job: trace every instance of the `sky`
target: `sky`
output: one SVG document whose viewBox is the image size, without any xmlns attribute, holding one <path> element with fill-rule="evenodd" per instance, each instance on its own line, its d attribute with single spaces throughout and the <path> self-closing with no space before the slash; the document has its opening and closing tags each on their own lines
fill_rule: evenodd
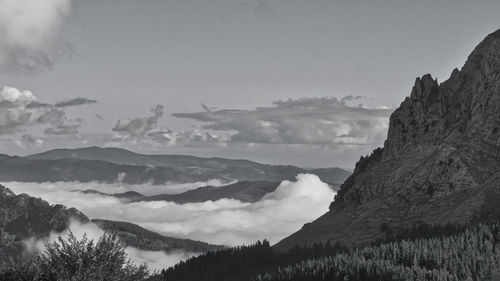
<svg viewBox="0 0 500 281">
<path fill-rule="evenodd" d="M 382 145 L 387 132 L 389 115 L 410 92 L 416 77 L 430 73 L 440 81 L 446 80 L 454 67 L 460 68 L 473 48 L 488 34 L 500 28 L 500 0 L 424 0 L 420 1 L 388 0 L 363 1 L 359 0 L 182 0 L 87 0 L 0 0 L 0 153 L 24 155 L 59 147 L 77 147 L 94 145 L 121 147 L 144 153 L 167 154 L 185 154 L 247 159 L 267 163 L 291 164 L 306 167 L 336 166 L 351 169 L 359 157 Z"/>
</svg>

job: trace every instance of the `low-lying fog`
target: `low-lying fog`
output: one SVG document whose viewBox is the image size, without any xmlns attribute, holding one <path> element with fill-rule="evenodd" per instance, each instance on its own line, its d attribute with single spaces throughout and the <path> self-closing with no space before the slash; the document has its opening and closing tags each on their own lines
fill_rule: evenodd
<svg viewBox="0 0 500 281">
<path fill-rule="evenodd" d="M 116 198 L 94 194 L 75 193 L 71 191 L 91 189 L 107 193 L 123 192 L 132 190 L 149 195 L 164 193 L 177 193 L 203 184 L 156 186 L 142 185 L 132 186 L 120 184 L 82 183 L 72 182 L 50 183 L 26 183 L 12 182 L 2 183 L 16 193 L 26 193 L 32 196 L 43 198 L 52 204 L 61 204 L 78 209 L 89 217 L 131 222 L 153 231 L 169 236 L 203 241 L 214 244 L 234 245 L 255 243 L 257 240 L 268 239 L 271 243 L 275 243 L 299 229 L 304 223 L 312 221 L 327 211 L 335 193 L 315 175 L 299 174 L 295 181 L 283 181 L 275 191 L 266 195 L 263 199 L 255 203 L 244 203 L 238 200 L 228 199 L 198 203 L 179 204 L 161 201 L 126 203 Z M 187 253 L 176 253 L 172 256 L 159 253 L 147 253 L 144 259 L 144 252 L 129 248 L 129 252 L 136 261 L 146 261 L 152 268 L 163 268 L 171 265 L 191 254 Z M 152 264 L 151 260 L 163 260 L 160 264 Z M 88 232 L 95 232 L 90 225 Z M 218 182 L 210 182 L 211 186 Z"/>
</svg>

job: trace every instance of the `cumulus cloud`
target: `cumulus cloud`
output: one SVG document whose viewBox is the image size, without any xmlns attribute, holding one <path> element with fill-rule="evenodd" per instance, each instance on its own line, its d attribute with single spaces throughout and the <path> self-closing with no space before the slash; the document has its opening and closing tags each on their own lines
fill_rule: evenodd
<svg viewBox="0 0 500 281">
<path fill-rule="evenodd" d="M 27 147 L 24 145 L 30 143 L 30 139 L 25 136 L 30 135 L 24 133 L 29 127 L 40 126 L 45 126 L 44 135 L 78 135 L 78 129 L 82 120 L 80 119 L 69 119 L 63 109 L 64 106 L 42 102 L 30 91 L 5 86 L 0 91 L 0 135 L 13 135 L 19 133 L 23 133 L 20 140 L 16 144 L 21 147 Z M 89 104 L 91 100 L 83 98 L 76 98 L 78 99 L 69 100 L 66 106 L 73 105 Z"/>
<path fill-rule="evenodd" d="M 58 241 L 59 236 L 66 240 L 68 239 L 70 231 L 79 239 L 81 239 L 85 236 L 90 240 L 96 241 L 104 234 L 103 230 L 93 223 L 83 223 L 76 221 L 72 221 L 66 230 L 61 233 L 51 232 L 48 237 L 44 237 L 40 239 L 31 238 L 24 241 L 26 251 L 33 253 L 36 252 L 44 254 L 46 247 L 46 243 L 52 243 Z M 170 266 L 197 254 L 188 252 L 178 251 L 167 253 L 163 251 L 153 251 L 143 250 L 128 246 L 124 248 L 128 256 L 136 265 L 147 264 L 150 269 L 155 270 L 160 270 Z"/>
<path fill-rule="evenodd" d="M 116 125 L 112 130 L 121 134 L 125 137 L 137 137 L 146 135 L 149 132 L 156 128 L 158 121 L 163 115 L 164 107 L 161 105 L 157 105 L 151 109 L 152 116 L 150 116 L 131 119 L 119 119 Z"/>
<path fill-rule="evenodd" d="M 24 129 L 28 126 L 36 124 L 42 124 L 62 122 L 61 118 L 65 115 L 63 112 L 51 108 L 39 107 L 32 108 L 27 106 L 30 104 L 38 103 L 36 96 L 35 97 L 31 91 L 23 91 L 10 87 L 3 87 L 0 93 L 0 102 L 3 106 L 0 109 L 0 134 L 11 134 Z"/>
<path fill-rule="evenodd" d="M 45 69 L 50 69 L 56 60 L 67 51 L 67 44 L 64 43 L 60 35 L 60 30 L 64 21 L 69 14 L 71 9 L 71 0 L 0 0 L 0 70 L 13 73 L 29 73 Z"/>
<path fill-rule="evenodd" d="M 15 140 L 15 144 L 20 147 L 22 148 L 31 147 L 38 147 L 43 145 L 44 141 L 40 138 L 33 136 L 29 134 L 23 134 L 21 137 Z"/>
<path fill-rule="evenodd" d="M 33 196 L 40 197 L 54 204 L 58 203 L 77 208 L 92 218 L 101 218 L 132 222 L 146 228 L 168 236 L 193 239 L 216 244 L 236 245 L 253 243 L 257 240 L 268 239 L 273 243 L 278 241 L 299 229 L 305 223 L 317 218 L 328 210 L 328 206 L 334 197 L 335 193 L 315 175 L 302 174 L 297 176 L 296 181 L 283 181 L 275 191 L 265 196 L 261 201 L 254 203 L 243 203 L 237 200 L 229 199 L 224 199 L 199 203 L 179 204 L 164 201 L 150 202 L 124 203 L 118 199 L 97 194 L 80 194 L 76 197 L 72 189 L 92 189 L 108 193 L 110 189 L 117 189 L 116 185 L 72 183 L 4 183 L 16 193 L 27 193 Z"/>
<path fill-rule="evenodd" d="M 158 121 L 164 114 L 164 109 L 162 105 L 157 105 L 151 109 L 151 115 L 149 116 L 130 119 L 119 119 L 112 130 L 114 133 L 105 145 L 110 146 L 132 145 L 136 146 L 141 144 L 150 147 L 157 147 L 170 146 L 178 144 L 185 145 L 191 145 L 195 143 L 220 143 L 228 138 L 210 131 L 197 129 L 191 129 L 176 131 L 166 128 L 162 128 L 158 126 Z"/>
<path fill-rule="evenodd" d="M 78 106 L 80 105 L 93 104 L 98 102 L 95 100 L 82 97 L 78 97 L 66 101 L 60 102 L 55 104 L 55 107 L 59 107 Z"/>
<path fill-rule="evenodd" d="M 206 124 L 201 128 L 208 130 L 226 132 L 235 132 L 230 137 L 231 142 L 245 143 L 288 144 L 330 145 L 341 144 L 353 144 L 360 145 L 381 143 L 385 137 L 388 126 L 388 121 L 391 110 L 378 108 L 366 108 L 362 104 L 352 105 L 364 97 L 348 96 L 340 99 L 332 97 L 290 99 L 282 101 L 275 101 L 271 107 L 261 107 L 251 110 L 238 110 L 230 109 L 214 111 L 207 111 L 188 113 L 174 113 L 173 117 L 192 119 Z"/>
<path fill-rule="evenodd" d="M 4 87 L 1 92 L 0 94 L 2 101 L 11 102 L 9 103 L 16 104 L 27 104 L 33 102 L 37 102 L 37 98 L 35 97 L 31 91 L 22 91 L 12 87 Z"/>
</svg>

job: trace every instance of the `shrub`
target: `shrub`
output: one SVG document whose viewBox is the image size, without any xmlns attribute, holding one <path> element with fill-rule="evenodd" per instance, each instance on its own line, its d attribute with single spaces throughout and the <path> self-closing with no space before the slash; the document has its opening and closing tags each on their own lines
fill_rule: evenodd
<svg viewBox="0 0 500 281">
<path fill-rule="evenodd" d="M 73 281 L 137 281 L 146 280 L 149 276 L 149 272 L 146 265 L 135 266 L 125 252 L 124 248 L 115 235 L 105 234 L 99 238 L 97 242 L 90 240 L 85 236 L 79 241 L 71 232 L 66 240 L 60 236 L 56 242 L 46 244 L 46 251 L 42 254 L 36 254 L 28 263 L 16 265 L 11 265 L 0 272 L 0 280 L 22 280 Z"/>
</svg>

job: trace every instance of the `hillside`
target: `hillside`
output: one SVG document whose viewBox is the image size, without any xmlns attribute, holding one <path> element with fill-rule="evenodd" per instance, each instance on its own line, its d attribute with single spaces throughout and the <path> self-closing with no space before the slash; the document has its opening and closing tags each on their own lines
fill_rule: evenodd
<svg viewBox="0 0 500 281">
<path fill-rule="evenodd" d="M 47 202 L 41 199 L 32 197 L 26 194 L 16 195 L 9 189 L 4 186 L 0 185 L 0 265 L 4 262 L 11 258 L 17 259 L 22 257 L 24 250 L 24 240 L 32 238 L 42 238 L 47 236 L 52 232 L 61 232 L 66 230 L 72 219 L 86 224 L 90 221 L 88 217 L 74 208 L 68 208 L 62 205 L 51 205 Z M 144 250 L 167 251 L 184 250 L 192 252 L 202 252 L 220 249 L 223 247 L 191 240 L 166 237 L 130 223 L 99 220 L 92 220 L 104 230 L 112 232 L 116 231 L 121 240 L 125 245 L 134 247 Z"/>
<path fill-rule="evenodd" d="M 61 205 L 51 205 L 47 202 L 37 198 L 31 197 L 26 194 L 15 195 L 10 189 L 0 185 L 0 263 L 10 258 L 18 258 L 22 255 L 24 246 L 22 241 L 34 237 L 43 237 L 49 235 L 51 231 L 61 232 L 66 229 L 71 219 L 75 219 L 84 223 L 90 221 L 85 215 L 73 208 L 67 208 Z"/>
<path fill-rule="evenodd" d="M 311 243 L 318 241 L 338 241 L 346 245 L 356 245 L 384 237 L 395 229 L 424 223 L 431 224 L 457 223 L 465 224 L 479 220 L 486 220 L 500 215 L 500 30 L 489 35 L 474 49 L 461 70 L 455 69 L 448 80 L 440 84 L 428 74 L 416 80 L 410 95 L 391 116 L 388 135 L 383 148 L 376 149 L 370 156 L 361 158 L 356 165 L 354 172 L 344 183 L 327 213 L 313 222 L 305 225 L 301 230 L 275 245 L 275 249 L 284 250 L 296 244 Z"/>
<path fill-rule="evenodd" d="M 357 248 L 349 249 L 337 245 L 317 243 L 303 247 L 295 247 L 286 252 L 278 252 L 265 241 L 245 247 L 237 247 L 193 257 L 172 267 L 162 270 L 158 280 L 171 281 L 301 281 L 343 281 L 347 280 L 358 281 L 372 281 L 376 280 L 391 281 L 427 280 L 444 281 L 470 280 L 475 281 L 498 280 L 500 265 L 500 253 L 499 236 L 500 224 L 496 222 L 463 226 L 454 225 L 436 226 L 422 225 L 396 233 L 390 238 Z"/>
<path fill-rule="evenodd" d="M 163 236 L 157 233 L 150 231 L 132 223 L 106 220 L 96 219 L 90 220 L 108 233 L 116 233 L 120 240 L 128 246 L 134 247 L 143 250 L 158 251 L 162 250 L 166 252 L 171 252 L 177 250 L 181 250 L 193 253 L 200 253 L 208 251 L 214 251 L 224 249 L 224 246 L 211 245 L 207 243 L 185 239 L 181 239 Z"/>
</svg>

